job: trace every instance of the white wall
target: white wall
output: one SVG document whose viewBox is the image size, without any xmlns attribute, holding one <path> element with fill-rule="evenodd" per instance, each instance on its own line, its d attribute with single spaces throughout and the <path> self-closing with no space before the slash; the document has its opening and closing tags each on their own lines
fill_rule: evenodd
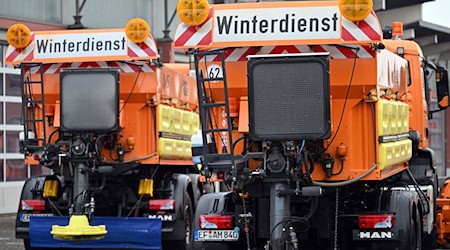
<svg viewBox="0 0 450 250">
<path fill-rule="evenodd" d="M 18 208 L 21 192 L 24 181 L 19 181 L 21 182 L 8 182 L 0 183 L 0 214 L 11 213 L 16 213 Z"/>
</svg>

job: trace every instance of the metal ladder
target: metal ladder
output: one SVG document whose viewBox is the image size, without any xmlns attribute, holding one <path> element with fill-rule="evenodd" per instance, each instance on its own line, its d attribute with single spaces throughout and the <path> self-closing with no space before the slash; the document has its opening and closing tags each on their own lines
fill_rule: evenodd
<svg viewBox="0 0 450 250">
<path fill-rule="evenodd" d="M 23 63 L 20 65 L 21 71 L 21 78 L 23 82 L 22 87 L 22 121 L 24 128 L 24 138 L 23 153 L 30 153 L 44 149 L 46 145 L 46 136 L 44 90 L 44 79 L 43 77 L 44 71 L 42 63 Z M 31 79 L 31 70 L 39 66 L 39 74 L 33 74 L 34 78 L 40 77 L 37 79 Z M 39 86 L 40 94 L 33 93 L 33 86 Z M 36 111 L 36 106 L 41 106 L 41 116 L 39 117 Z M 37 132 L 38 127 L 42 128 L 41 138 Z M 29 132 L 33 132 L 35 134 L 34 138 L 30 138 Z M 34 95 L 37 99 L 33 99 Z"/>
<path fill-rule="evenodd" d="M 197 51 L 193 53 L 196 73 L 199 107 L 199 112 L 202 130 L 203 148 L 203 163 L 206 179 L 209 180 L 210 173 L 210 169 L 231 169 L 233 181 L 236 181 L 236 177 L 237 173 L 236 168 L 236 164 L 243 164 L 242 160 L 236 158 L 233 153 L 234 149 L 232 137 L 232 123 L 230 115 L 225 65 L 225 59 L 224 52 L 220 50 L 215 51 L 207 51 L 199 52 Z M 201 59 L 208 57 L 215 57 L 219 56 L 222 70 L 222 76 L 219 76 L 212 74 L 204 78 L 202 70 L 200 67 Z M 223 102 L 213 102 L 211 95 L 211 91 L 210 86 L 211 82 L 215 82 L 212 84 L 222 84 L 224 96 Z M 226 151 L 227 145 L 229 146 L 229 152 L 217 153 L 217 150 L 210 150 L 207 141 L 207 135 L 209 133 L 215 147 L 216 145 L 215 140 L 217 132 L 219 134 L 219 138 L 221 138 L 223 147 Z M 220 128 L 217 124 L 217 120 L 214 114 L 214 108 L 224 106 L 227 119 L 227 126 Z M 224 141 L 225 134 L 228 136 L 229 142 Z M 207 89 L 206 83 L 209 85 Z"/>
</svg>

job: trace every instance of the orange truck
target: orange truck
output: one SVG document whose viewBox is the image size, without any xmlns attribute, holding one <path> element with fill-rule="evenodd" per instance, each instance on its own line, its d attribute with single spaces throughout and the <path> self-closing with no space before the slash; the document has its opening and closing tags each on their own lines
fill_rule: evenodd
<svg viewBox="0 0 450 250">
<path fill-rule="evenodd" d="M 429 146 L 427 121 L 433 114 L 448 107 L 449 84 L 446 70 L 427 61 L 417 43 L 398 39 L 402 34 L 402 23 L 395 23 L 390 31 L 383 32 L 370 0 L 312 1 L 296 1 L 208 5 L 207 1 L 183 1 L 178 2 L 178 14 L 181 20 L 175 35 L 174 44 L 194 55 L 203 143 L 201 172 L 206 181 L 220 182 L 215 193 L 203 194 L 196 208 L 194 230 L 194 249 L 416 249 L 435 249 L 438 236 L 441 243 L 445 241 L 449 210 L 448 196 L 436 202 L 438 188 L 432 150 Z"/>
<path fill-rule="evenodd" d="M 6 63 L 20 67 L 23 84 L 23 111 L 22 120 L 25 130 L 20 135 L 21 148 L 29 165 L 40 165 L 50 168 L 54 174 L 30 178 L 26 181 L 20 199 L 16 224 L 16 237 L 24 240 L 25 249 L 72 248 L 96 248 L 159 249 L 163 246 L 169 249 L 189 249 L 192 242 L 193 213 L 203 190 L 198 168 L 192 163 L 191 148 L 191 136 L 199 130 L 197 91 L 195 78 L 191 77 L 188 64 L 163 64 L 159 61 L 157 48 L 147 23 L 141 19 L 132 19 L 124 29 L 47 31 L 32 32 L 23 24 L 12 25 L 6 34 L 10 45 L 6 53 Z"/>
</svg>

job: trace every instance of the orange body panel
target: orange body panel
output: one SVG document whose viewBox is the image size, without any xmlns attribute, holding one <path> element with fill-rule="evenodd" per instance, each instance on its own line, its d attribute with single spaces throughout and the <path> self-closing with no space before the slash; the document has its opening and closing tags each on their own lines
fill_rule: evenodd
<svg viewBox="0 0 450 250">
<path fill-rule="evenodd" d="M 197 105 L 197 91 L 195 79 L 190 77 L 186 73 L 186 66 L 172 66 L 170 67 L 156 68 L 156 72 L 125 73 L 121 73 L 120 78 L 120 117 L 121 137 L 118 142 L 124 147 L 126 153 L 124 159 L 125 161 L 150 155 L 158 151 L 158 134 L 156 105 L 163 103 L 176 104 L 175 106 L 184 109 L 196 109 Z M 51 126 L 47 126 L 47 136 L 53 131 L 60 126 L 59 85 L 59 74 L 44 74 L 44 81 L 45 101 L 46 105 L 55 105 L 55 110 L 54 115 L 50 118 L 52 122 Z M 152 157 L 140 161 L 140 163 L 145 164 L 180 165 L 192 165 L 192 160 L 161 159 L 158 153 Z M 117 158 L 116 152 L 102 149 L 102 155 L 108 160 L 112 160 L 112 158 Z M 33 92 L 35 98 L 39 98 L 40 90 L 37 86 L 33 86 Z M 174 80 L 169 85 L 165 84 L 161 75 Z M 40 118 L 40 107 L 37 107 L 37 118 Z M 32 79 L 36 80 L 40 77 L 36 75 L 31 75 Z M 134 141 L 132 146 L 127 143 L 130 140 Z M 42 133 L 42 129 L 38 127 L 38 133 Z M 55 142 L 57 136 L 54 136 L 52 142 Z M 124 107 L 124 103 L 128 98 L 128 101 Z"/>
<path fill-rule="evenodd" d="M 422 51 L 418 44 L 412 41 L 397 41 L 387 40 L 383 42 L 388 50 L 393 51 L 397 51 L 397 47 L 403 47 L 405 52 L 404 56 L 410 63 L 410 71 L 412 82 L 411 86 L 408 87 L 408 91 L 406 95 L 402 96 L 402 98 L 409 106 L 410 129 L 418 131 L 421 136 L 420 148 L 429 147 L 429 142 L 427 128 L 427 113 L 428 113 L 426 101 L 424 98 L 425 94 L 423 79 L 423 74 L 421 68 L 421 60 L 419 56 L 422 56 Z"/>
<path fill-rule="evenodd" d="M 407 61 L 387 51 L 377 53 L 376 58 L 356 58 L 356 64 L 353 78 L 342 122 L 337 135 L 327 152 L 335 157 L 337 146 L 342 144 L 347 147 L 347 157 L 342 161 L 335 158 L 334 173 L 338 172 L 344 163 L 344 169 L 340 174 L 327 178 L 320 165 L 316 165 L 313 175 L 313 180 L 328 180 L 335 181 L 352 179 L 367 171 L 374 162 L 378 162 L 378 151 L 379 147 L 377 121 L 373 119 L 371 106 L 375 104 L 374 111 L 376 120 L 376 98 L 380 98 L 380 93 L 388 89 L 397 93 L 400 97 L 406 96 L 407 91 L 417 91 L 407 89 L 408 77 Z M 355 59 L 350 58 L 346 59 L 330 59 L 331 110 L 332 132 L 331 139 L 336 132 L 341 115 L 352 70 Z M 248 104 L 246 100 L 247 92 L 247 62 L 243 61 L 226 62 L 228 90 L 229 97 L 241 99 L 239 118 L 234 118 L 235 124 L 238 128 L 238 137 L 248 132 Z M 381 171 L 379 167 L 363 180 L 381 180 L 398 173 L 407 167 L 407 162 Z M 212 91 L 212 98 L 214 102 L 221 102 L 223 98 L 223 88 L 221 83 L 208 83 Z M 420 72 L 415 68 L 414 74 L 410 73 L 414 87 L 421 87 Z M 222 110 L 216 110 L 217 125 L 220 127 L 225 117 L 221 116 Z M 424 129 L 423 120 L 412 120 L 411 130 L 421 125 Z M 366 101 L 367 94 L 374 90 L 378 94 L 373 101 Z M 218 64 L 218 62 L 200 62 L 200 66 L 204 71 L 210 64 Z M 218 149 L 222 147 L 220 138 L 216 138 L 218 143 Z M 421 97 L 413 100 L 415 104 L 422 101 Z M 240 154 L 239 144 L 235 150 L 235 154 Z M 324 141 L 324 148 L 328 145 L 328 141 Z M 233 133 L 233 140 L 238 139 Z M 410 113 L 418 111 L 410 110 Z"/>
<path fill-rule="evenodd" d="M 446 180 L 443 187 L 441 191 L 441 198 L 436 199 L 436 204 L 438 208 L 437 217 L 437 227 L 438 243 L 442 245 L 446 245 L 447 241 L 450 240 L 450 180 Z"/>
</svg>

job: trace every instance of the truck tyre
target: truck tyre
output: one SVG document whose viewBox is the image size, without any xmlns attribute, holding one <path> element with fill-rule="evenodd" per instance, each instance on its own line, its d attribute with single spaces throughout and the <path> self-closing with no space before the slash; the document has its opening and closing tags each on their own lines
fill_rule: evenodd
<svg viewBox="0 0 450 250">
<path fill-rule="evenodd" d="M 401 240 L 399 245 L 396 245 L 399 247 L 393 247 L 393 249 L 406 250 L 414 250 L 421 249 L 421 237 L 422 233 L 419 213 L 414 204 L 414 198 L 412 193 L 404 191 L 393 191 L 390 198 L 390 205 L 389 210 L 395 212 L 396 212 L 396 216 L 394 226 L 394 230 L 399 236 Z"/>
<path fill-rule="evenodd" d="M 31 250 L 30 241 L 29 239 L 24 239 L 23 241 L 25 250 Z"/>
<path fill-rule="evenodd" d="M 433 250 L 437 248 L 437 233 L 436 226 L 433 226 L 433 229 L 429 235 L 425 235 L 424 238 L 422 245 L 423 248 L 421 249 L 426 250 Z"/>
<path fill-rule="evenodd" d="M 187 191 L 185 191 L 184 196 L 184 206 L 183 204 L 184 212 L 184 218 L 185 234 L 185 238 L 182 240 L 167 241 L 167 245 L 168 246 L 163 249 L 172 250 L 190 250 L 192 249 L 193 237 L 193 208 L 192 201 Z"/>
<path fill-rule="evenodd" d="M 438 189 L 438 179 L 436 174 L 434 174 L 433 180 L 433 194 L 434 204 L 432 208 L 429 208 L 433 210 L 433 228 L 430 234 L 424 234 L 422 245 L 423 250 L 433 250 L 437 248 L 437 230 L 436 226 L 437 210 L 436 202 Z"/>
</svg>

